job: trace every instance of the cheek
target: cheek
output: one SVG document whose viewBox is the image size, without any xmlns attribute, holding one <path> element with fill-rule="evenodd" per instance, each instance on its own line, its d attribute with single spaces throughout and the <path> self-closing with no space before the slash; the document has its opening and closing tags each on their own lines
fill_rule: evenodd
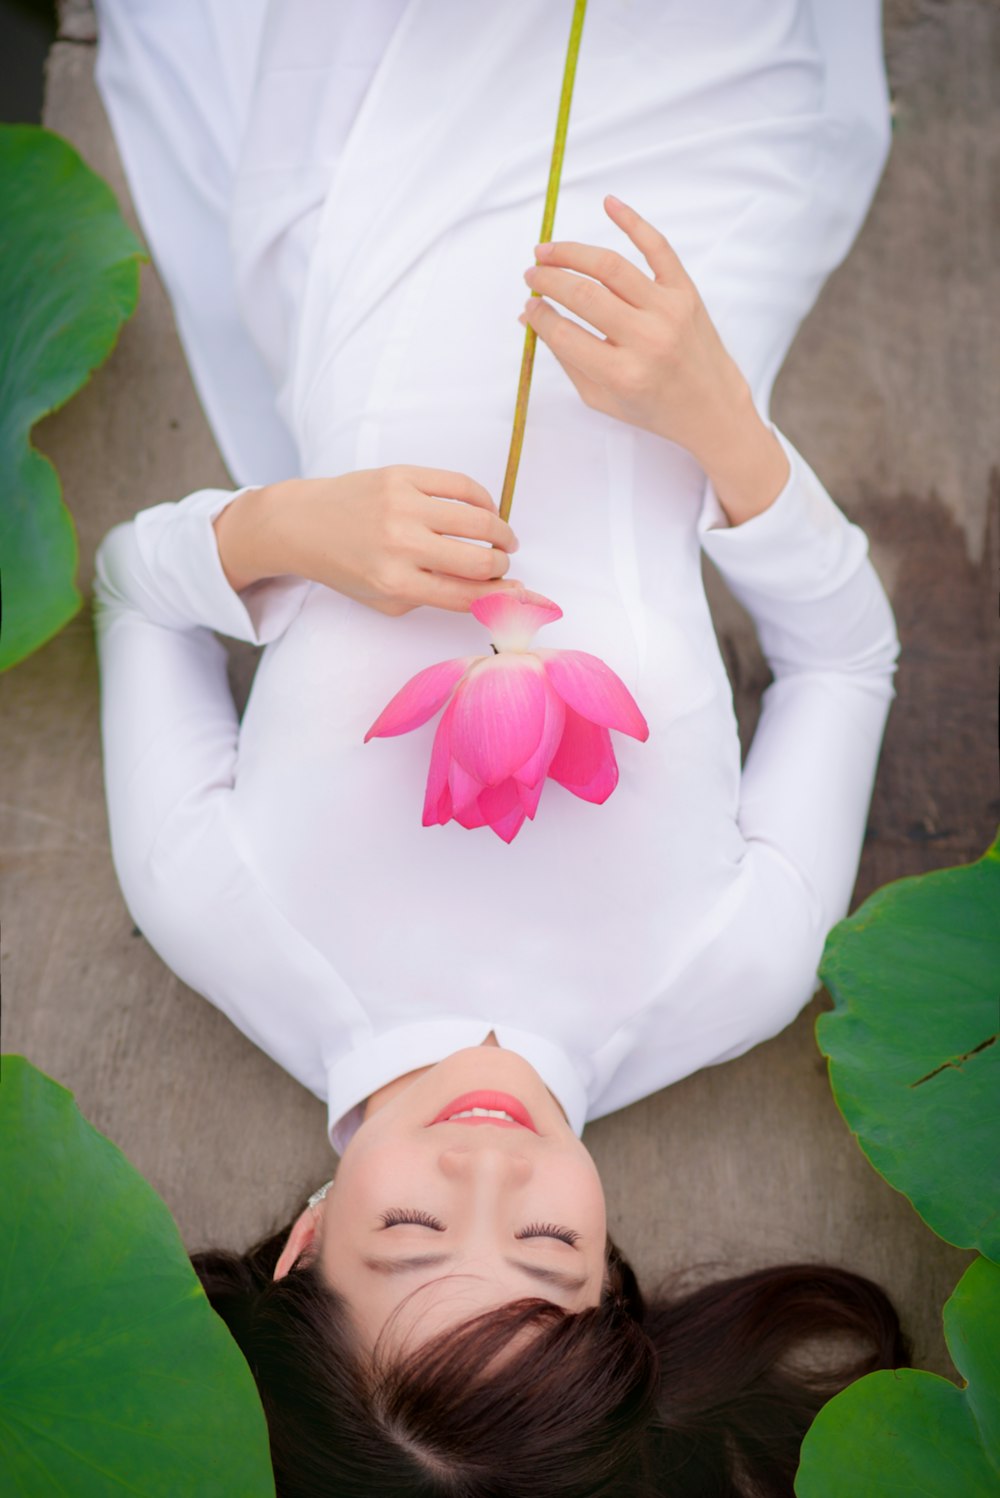
<svg viewBox="0 0 1000 1498">
<path fill-rule="evenodd" d="M 607 1235 L 606 1203 L 602 1183 L 594 1168 L 587 1177 L 583 1193 L 588 1218 L 592 1221 L 594 1234 L 602 1239 Z"/>
<path fill-rule="evenodd" d="M 604 1191 L 596 1166 L 588 1153 L 583 1153 L 564 1163 L 558 1171 L 560 1201 L 565 1202 L 564 1215 L 580 1232 L 592 1239 L 602 1240 L 606 1233 L 606 1208 Z"/>
<path fill-rule="evenodd" d="M 393 1207 L 421 1207 L 420 1170 L 413 1152 L 393 1142 L 372 1140 L 356 1151 L 349 1145 L 342 1158 L 332 1187 L 325 1200 L 320 1256 L 328 1282 L 347 1296 L 353 1303 L 356 1287 L 347 1279 L 349 1266 L 354 1264 L 382 1213 Z"/>
<path fill-rule="evenodd" d="M 409 1142 L 374 1139 L 353 1153 L 350 1145 L 343 1156 L 327 1201 L 327 1210 L 337 1216 L 348 1215 L 355 1220 L 375 1219 L 389 1207 L 422 1206 L 421 1195 L 426 1189 L 428 1173 L 420 1153 Z"/>
</svg>

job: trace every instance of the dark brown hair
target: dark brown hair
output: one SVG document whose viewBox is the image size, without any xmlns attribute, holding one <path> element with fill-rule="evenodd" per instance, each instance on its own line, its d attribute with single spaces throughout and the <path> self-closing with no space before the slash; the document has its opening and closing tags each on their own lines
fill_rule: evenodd
<svg viewBox="0 0 1000 1498">
<path fill-rule="evenodd" d="M 540 1299 L 520 1300 L 478 1315 L 382 1367 L 360 1356 L 346 1304 L 310 1264 L 299 1264 L 277 1283 L 272 1274 L 291 1225 L 241 1255 L 218 1250 L 192 1256 L 213 1308 L 224 1318 L 253 1370 L 267 1418 L 278 1498 L 578 1498 L 791 1498 L 801 1439 L 818 1408 L 839 1389 L 871 1369 L 905 1365 L 908 1355 L 895 1311 L 881 1289 L 862 1277 L 830 1267 L 790 1264 L 690 1289 L 679 1283 L 647 1309 L 629 1264 L 609 1242 L 607 1287 L 601 1305 L 573 1314 Z"/>
</svg>

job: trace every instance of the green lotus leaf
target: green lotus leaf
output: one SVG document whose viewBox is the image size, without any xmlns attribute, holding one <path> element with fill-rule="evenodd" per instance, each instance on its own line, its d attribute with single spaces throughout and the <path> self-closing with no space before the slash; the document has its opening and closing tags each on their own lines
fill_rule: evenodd
<svg viewBox="0 0 1000 1498">
<path fill-rule="evenodd" d="M 116 1147 L 82 1118 L 71 1095 L 20 1057 L 7 1056 L 0 1077 L 0 1491 L 12 1498 L 95 1498 L 117 1493 L 153 1498 L 232 1498 L 274 1498 L 266 1424 L 252 1377 L 236 1344 L 202 1292 L 167 1207 Z"/>
<path fill-rule="evenodd" d="M 134 312 L 139 292 L 139 261 L 148 257 L 122 218 L 111 189 L 60 136 L 34 125 L 0 125 L 0 410 L 0 571 L 3 588 L 3 624 L 0 671 L 16 663 L 51 637 L 79 610 L 82 600 L 75 583 L 77 544 L 73 522 L 63 502 L 59 478 L 52 464 L 30 444 L 30 430 L 40 418 L 64 404 L 113 350 L 121 324 Z"/>
<path fill-rule="evenodd" d="M 1000 1491 L 1000 1267 L 981 1257 L 969 1267 L 944 1309 L 945 1335 L 951 1355 L 966 1384 L 964 1389 L 937 1375 L 910 1369 L 876 1372 L 857 1381 L 823 1407 L 806 1436 L 795 1486 L 797 1498 L 962 1498 L 995 1498 Z"/>
<path fill-rule="evenodd" d="M 871 1163 L 890 1184 L 908 1197 L 925 1222 L 945 1241 L 1000 1258 L 1000 838 L 978 862 L 907 879 L 883 887 L 829 934 L 820 972 L 836 1006 L 817 1021 L 817 1040 L 828 1061 L 835 1101 Z"/>
</svg>

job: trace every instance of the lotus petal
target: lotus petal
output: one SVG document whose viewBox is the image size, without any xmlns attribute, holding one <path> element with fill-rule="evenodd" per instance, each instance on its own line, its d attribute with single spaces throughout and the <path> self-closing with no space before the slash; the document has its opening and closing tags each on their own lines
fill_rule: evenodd
<svg viewBox="0 0 1000 1498">
<path fill-rule="evenodd" d="M 455 712 L 451 732 L 452 754 L 472 776 L 488 787 L 497 785 L 521 766 L 538 748 L 545 721 L 546 692 L 544 674 L 535 656 L 523 654 L 501 654 L 489 660 L 464 680 L 455 695 Z"/>
<path fill-rule="evenodd" d="M 558 749 L 549 767 L 548 776 L 582 799 L 601 805 L 610 795 L 618 782 L 618 768 L 608 729 L 584 719 L 571 709 L 567 709 L 563 736 Z"/>
<path fill-rule="evenodd" d="M 525 814 L 522 808 L 510 813 L 504 818 L 490 824 L 492 829 L 505 843 L 510 844 L 525 821 Z"/>
<path fill-rule="evenodd" d="M 453 817 L 462 827 L 471 830 L 487 826 L 487 819 L 480 810 L 478 801 L 470 804 L 461 810 L 453 812 Z"/>
<path fill-rule="evenodd" d="M 525 820 L 525 811 L 521 803 L 520 788 L 512 777 L 498 785 L 486 788 L 481 794 L 479 800 L 479 810 L 485 821 L 505 842 L 510 843 Z"/>
<path fill-rule="evenodd" d="M 373 737 L 396 736 L 410 731 L 428 721 L 445 702 L 456 685 L 471 665 L 482 657 L 471 656 L 438 663 L 419 672 L 407 682 L 385 707 L 365 736 L 366 743 Z"/>
<path fill-rule="evenodd" d="M 475 803 L 484 788 L 483 784 L 467 772 L 459 762 L 452 757 L 448 771 L 448 784 L 453 808 L 455 813 Z"/>
<path fill-rule="evenodd" d="M 497 785 L 484 789 L 479 798 L 479 810 L 490 825 L 507 816 L 512 812 L 521 808 L 521 803 L 516 782 L 512 777 Z"/>
<path fill-rule="evenodd" d="M 492 639 L 500 651 L 526 651 L 539 628 L 562 617 L 562 610 L 550 600 L 526 589 L 493 592 L 476 600 L 471 604 L 471 613 L 490 631 Z"/>
<path fill-rule="evenodd" d="M 425 821 L 424 825 L 430 825 L 432 821 L 438 825 L 445 825 L 453 818 L 453 810 L 450 791 L 447 785 L 442 793 L 438 803 L 435 817 L 430 822 Z"/>
<path fill-rule="evenodd" d="M 592 723 L 623 732 L 641 741 L 648 739 L 648 726 L 633 697 L 619 677 L 599 658 L 588 653 L 574 650 L 540 650 L 536 654 L 542 661 L 550 681 L 569 708 Z"/>
<path fill-rule="evenodd" d="M 552 758 L 558 747 L 562 737 L 566 713 L 566 708 L 561 698 L 548 682 L 547 678 L 543 677 L 546 689 L 545 716 L 541 737 L 537 748 L 533 754 L 516 772 L 516 779 L 525 786 L 542 786 Z"/>
<path fill-rule="evenodd" d="M 433 745 L 426 788 L 422 825 L 443 825 L 451 818 L 452 812 L 451 796 L 448 783 L 449 768 L 451 763 L 450 734 L 455 702 L 453 697 L 438 723 Z"/>
<path fill-rule="evenodd" d="M 521 805 L 528 818 L 533 818 L 535 814 L 545 782 L 544 776 L 533 785 L 527 785 L 519 780 L 515 781 Z"/>
<path fill-rule="evenodd" d="M 424 826 L 456 821 L 467 830 L 488 826 L 509 844 L 527 819 L 536 815 L 546 778 L 552 778 L 578 797 L 600 805 L 616 787 L 619 774 L 609 729 L 625 732 L 640 740 L 648 739 L 648 725 L 625 684 L 600 658 L 582 651 L 528 650 L 538 628 L 563 616 L 558 606 L 543 596 L 522 588 L 490 594 L 472 604 L 472 613 L 494 635 L 495 653 L 443 661 L 418 673 L 394 696 L 364 738 L 401 735 L 419 727 L 444 705 L 434 738 L 422 816 Z"/>
</svg>

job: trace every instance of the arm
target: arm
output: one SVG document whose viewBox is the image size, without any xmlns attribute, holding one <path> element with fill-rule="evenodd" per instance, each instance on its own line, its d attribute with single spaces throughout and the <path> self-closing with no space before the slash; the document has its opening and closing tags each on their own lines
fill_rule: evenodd
<svg viewBox="0 0 1000 1498">
<path fill-rule="evenodd" d="M 500 519 L 489 491 L 461 473 L 407 465 L 395 465 L 324 479 L 294 479 L 244 493 L 214 521 L 222 567 L 233 589 L 242 590 L 272 576 L 288 574 L 309 578 L 394 617 L 422 604 L 465 612 L 476 598 L 512 582 L 501 582 L 518 543 L 510 526 Z"/>
<path fill-rule="evenodd" d="M 212 520 L 235 496 L 208 489 L 175 504 L 156 506 L 110 532 L 98 549 L 95 593 L 105 779 L 113 858 L 126 904 L 145 937 L 173 971 L 222 1009 L 247 1036 L 320 1097 L 326 1092 L 321 1045 L 306 1040 L 337 1015 L 337 977 L 276 912 L 233 841 L 230 812 L 237 763 L 238 721 L 227 678 L 225 650 L 211 631 L 263 644 L 278 637 L 298 611 L 309 585 L 295 579 L 277 580 L 240 599 L 228 586 L 217 557 Z"/>
<path fill-rule="evenodd" d="M 199 491 L 178 504 L 157 505 L 109 533 L 97 553 L 97 624 L 102 676 L 106 774 L 113 829 L 126 825 L 133 841 L 141 825 L 148 841 L 169 809 L 202 786 L 233 787 L 239 724 L 226 680 L 225 655 L 211 631 L 262 645 L 278 639 L 298 612 L 313 578 L 395 614 L 435 596 L 455 609 L 503 584 L 494 578 L 509 565 L 505 548 L 517 546 L 512 530 L 494 514 L 486 491 L 463 475 L 424 469 L 385 469 L 325 480 L 298 480 L 259 489 Z M 424 492 L 418 484 L 469 502 L 456 504 Z M 451 569 L 448 575 L 421 567 L 426 560 Z M 492 544 L 476 546 L 450 536 L 463 534 Z M 122 795 L 129 801 L 128 815 L 116 815 Z"/>
<path fill-rule="evenodd" d="M 738 1056 L 791 1024 L 816 987 L 818 967 L 829 928 L 846 913 L 857 870 L 883 729 L 893 694 L 892 682 L 898 647 L 891 609 L 867 555 L 865 535 L 841 514 L 803 457 L 777 432 L 791 468 L 788 481 L 771 506 L 740 526 L 728 527 L 712 483 L 707 482 L 701 520 L 702 544 L 754 619 L 775 680 L 764 694 L 761 715 L 742 776 L 738 821 L 744 851 L 730 886 L 693 935 L 691 959 L 668 977 L 662 995 L 611 1049 L 624 1059 L 592 1102 L 591 1118 L 611 1112 L 701 1069 Z"/>
<path fill-rule="evenodd" d="M 858 863 L 898 649 L 892 611 L 868 558 L 866 536 L 843 516 L 801 455 L 757 410 L 750 391 L 761 370 L 736 368 L 709 317 L 697 291 L 665 237 L 628 207 L 609 197 L 606 211 L 645 256 L 653 279 L 612 251 L 568 242 L 536 248 L 541 264 L 525 276 L 530 285 L 591 322 L 604 337 L 595 336 L 535 298 L 525 316 L 555 354 L 587 405 L 686 447 L 707 475 L 699 527 L 703 547 L 752 616 L 774 676 L 742 776 L 738 823 L 745 850 L 726 898 L 706 914 L 687 966 L 671 975 L 661 998 L 613 1049 L 628 1060 L 596 1099 L 591 1117 L 608 1112 L 707 1065 L 736 1056 L 791 1022 L 813 989 L 826 933 L 847 910 Z"/>
<path fill-rule="evenodd" d="M 400 481 L 400 471 L 380 490 L 376 472 L 240 491 L 201 490 L 178 503 L 155 506 L 111 531 L 98 549 L 95 591 L 105 775 L 113 858 L 127 906 L 149 942 L 176 974 L 225 1012 L 247 1036 L 320 1097 L 326 1090 L 324 1058 L 335 1053 L 338 1037 L 360 1017 L 348 986 L 273 905 L 243 845 L 233 794 L 238 771 L 239 724 L 228 683 L 226 653 L 213 631 L 261 645 L 274 641 L 291 625 L 313 584 L 308 576 L 373 590 L 374 603 L 400 613 L 423 599 L 420 589 L 448 590 L 452 607 L 504 583 L 468 580 L 487 563 L 487 576 L 497 570 L 499 552 L 421 530 L 420 516 L 446 520 L 450 536 L 467 532 L 515 545 L 510 529 L 482 506 L 451 504 Z M 422 572 L 409 552 L 401 559 L 381 538 L 379 527 L 397 512 L 379 503 L 379 493 L 398 500 L 419 516 L 403 542 L 425 547 L 467 578 Z M 463 475 L 437 474 L 440 492 L 480 489 Z M 220 529 L 227 539 L 229 576 L 220 552 Z M 360 523 L 350 533 L 341 516 Z"/>
<path fill-rule="evenodd" d="M 707 484 L 701 522 L 702 546 L 753 619 L 775 682 L 764 692 L 760 720 L 743 770 L 739 819 L 749 858 L 780 860 L 799 878 L 812 906 L 811 924 L 824 933 L 846 912 L 857 869 L 884 726 L 892 698 L 898 642 L 891 608 L 869 558 L 865 533 L 845 519 L 807 463 L 782 434 L 774 432 L 788 456 L 791 476 L 776 501 L 757 517 L 737 527 L 726 527 L 711 479 Z"/>
<path fill-rule="evenodd" d="M 234 779 L 239 724 L 227 680 L 225 652 L 212 631 L 261 645 L 279 637 L 300 608 L 309 585 L 299 579 L 279 578 L 239 596 L 229 587 L 218 557 L 212 521 L 245 491 L 203 490 L 176 504 L 162 504 L 140 513 L 132 522 L 115 527 L 103 540 L 96 557 L 95 610 L 101 681 L 105 778 L 115 859 L 150 845 L 165 815 L 183 798 L 207 789 L 230 790 Z"/>
<path fill-rule="evenodd" d="M 780 858 L 808 887 L 827 926 L 844 913 L 857 864 L 880 741 L 888 708 L 897 644 L 891 610 L 869 561 L 864 534 L 845 520 L 806 462 L 755 408 L 749 380 L 727 352 L 691 279 L 665 237 L 633 210 L 608 196 L 605 210 L 644 255 L 653 277 L 611 250 L 569 242 L 535 247 L 540 264 L 525 273 L 533 292 L 524 316 L 548 345 L 588 405 L 687 448 L 708 478 L 700 527 L 704 548 L 753 617 L 776 682 L 764 696 L 762 716 L 744 773 L 739 821 L 749 856 Z M 536 294 L 543 293 L 591 322 L 602 338 L 563 316 Z"/>
</svg>

